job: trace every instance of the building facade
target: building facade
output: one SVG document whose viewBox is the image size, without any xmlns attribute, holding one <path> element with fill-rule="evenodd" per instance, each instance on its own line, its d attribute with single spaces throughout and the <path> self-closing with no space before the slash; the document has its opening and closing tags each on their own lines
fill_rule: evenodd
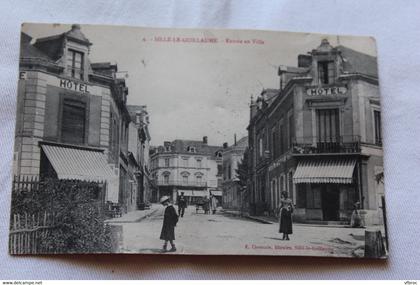
<svg viewBox="0 0 420 285">
<path fill-rule="evenodd" d="M 18 88 L 17 117 L 16 127 L 14 167 L 15 175 L 49 177 L 107 182 L 106 200 L 121 206 L 124 212 L 134 208 L 126 201 L 131 195 L 130 181 L 133 175 L 129 165 L 128 146 L 128 130 L 131 119 L 126 106 L 128 90 L 124 79 L 117 78 L 118 66 L 106 62 L 98 63 L 89 62 L 89 54 L 92 44 L 83 34 L 79 25 L 73 25 L 70 31 L 61 34 L 37 39 L 32 43 L 32 37 L 22 33 L 21 42 L 20 73 Z"/>
<path fill-rule="evenodd" d="M 244 200 L 244 191 L 246 191 L 246 187 L 242 187 L 239 182 L 239 180 L 237 172 L 238 168 L 238 164 L 243 163 L 244 153 L 248 146 L 248 137 L 244 137 L 237 141 L 235 140 L 234 144 L 230 146 L 224 143 L 223 154 L 223 165 L 222 200 L 222 205 L 224 209 L 236 210 L 239 211 L 243 209 L 247 201 Z"/>
<path fill-rule="evenodd" d="M 150 172 L 150 161 L 149 157 L 150 147 L 150 142 L 151 138 L 148 127 L 150 123 L 149 117 L 146 106 L 127 105 L 131 117 L 131 121 L 129 127 L 129 144 L 128 142 L 129 154 L 133 167 L 135 167 L 135 178 L 136 196 L 135 198 L 137 209 L 143 209 L 151 202 L 151 188 L 152 188 Z"/>
<path fill-rule="evenodd" d="M 383 185 L 375 180 L 375 175 L 383 170 L 380 101 L 376 58 L 342 46 L 332 47 L 327 40 L 323 40 L 320 46 L 307 54 L 298 56 L 298 67 L 279 67 L 280 90 L 264 90 L 259 98 L 251 103 L 251 117 L 248 129 L 249 133 L 251 176 L 251 192 L 250 203 L 254 213 L 272 213 L 279 205 L 281 191 L 287 191 L 295 206 L 294 219 L 300 221 L 331 222 L 348 223 L 355 203 L 359 201 L 366 224 L 382 224 L 381 199 L 383 195 Z"/>
<path fill-rule="evenodd" d="M 161 197 L 165 195 L 172 197 L 173 201 L 176 201 L 178 195 L 183 191 L 189 203 L 194 203 L 205 196 L 209 196 L 211 192 L 221 201 L 221 191 L 220 189 L 222 177 L 222 147 L 208 145 L 208 138 L 204 136 L 202 141 L 184 140 L 175 140 L 171 142 L 164 142 L 164 145 L 157 147 L 151 157 L 151 173 L 158 187 L 158 192 L 154 198 L 156 201 Z"/>
</svg>

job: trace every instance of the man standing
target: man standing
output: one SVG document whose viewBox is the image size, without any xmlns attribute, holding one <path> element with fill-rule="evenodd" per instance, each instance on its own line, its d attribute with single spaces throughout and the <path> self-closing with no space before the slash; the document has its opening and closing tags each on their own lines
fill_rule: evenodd
<svg viewBox="0 0 420 285">
<path fill-rule="evenodd" d="M 212 194 L 211 193 L 210 200 L 210 207 L 213 215 L 214 213 L 215 215 L 216 211 L 218 202 L 216 197 Z"/>
<path fill-rule="evenodd" d="M 168 241 L 169 241 L 171 245 L 171 250 L 170 248 L 169 252 L 175 252 L 176 248 L 174 243 L 175 237 L 174 229 L 178 221 L 178 216 L 174 207 L 169 202 L 170 198 L 167 196 L 163 196 L 160 200 L 161 204 L 166 207 L 164 212 L 164 216 L 162 228 L 160 238 L 162 240 L 164 240 L 163 251 L 164 252 L 168 252 L 167 247 Z"/>
<path fill-rule="evenodd" d="M 181 217 L 183 217 L 185 210 L 186 206 L 187 208 L 187 203 L 184 194 L 184 192 L 181 192 L 181 194 L 178 198 L 177 205 L 178 203 L 178 215 Z"/>
</svg>

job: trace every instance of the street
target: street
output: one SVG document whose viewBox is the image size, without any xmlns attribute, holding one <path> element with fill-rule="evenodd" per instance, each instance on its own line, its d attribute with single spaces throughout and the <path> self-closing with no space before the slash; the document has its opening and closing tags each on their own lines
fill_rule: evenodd
<svg viewBox="0 0 420 285">
<path fill-rule="evenodd" d="M 184 217 L 179 219 L 178 225 L 175 229 L 177 254 L 237 254 L 260 255 L 301 255 L 334 256 L 353 257 L 355 249 L 358 254 L 363 251 L 365 229 L 343 228 L 345 227 L 295 224 L 289 241 L 281 240 L 281 235 L 278 231 L 278 224 L 265 224 L 247 219 L 224 214 L 220 210 L 214 215 L 206 215 L 201 212 L 195 213 L 195 207 L 191 206 L 186 209 Z M 149 216 L 138 222 L 123 223 L 123 244 L 122 253 L 161 253 L 163 241 L 159 239 L 163 218 L 163 207 L 158 206 L 158 210 Z"/>
</svg>

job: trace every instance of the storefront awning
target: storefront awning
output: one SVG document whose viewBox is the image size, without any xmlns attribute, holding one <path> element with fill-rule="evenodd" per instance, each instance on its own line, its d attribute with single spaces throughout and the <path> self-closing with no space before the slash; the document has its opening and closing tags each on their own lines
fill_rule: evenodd
<svg viewBox="0 0 420 285">
<path fill-rule="evenodd" d="M 351 184 L 353 181 L 353 174 L 356 160 L 351 158 L 345 158 L 343 159 L 326 159 L 308 160 L 304 160 L 299 162 L 296 170 L 293 176 L 293 183 L 330 183 Z"/>
<path fill-rule="evenodd" d="M 41 145 L 42 149 L 56 172 L 59 179 L 73 179 L 91 181 L 102 181 L 115 178 L 115 175 L 108 163 L 105 155 L 100 151 L 82 149 L 53 145 Z"/>
</svg>

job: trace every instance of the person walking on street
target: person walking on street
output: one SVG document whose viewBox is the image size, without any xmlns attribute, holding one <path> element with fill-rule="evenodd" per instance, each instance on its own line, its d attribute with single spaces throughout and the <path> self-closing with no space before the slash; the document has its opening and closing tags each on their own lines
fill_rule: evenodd
<svg viewBox="0 0 420 285">
<path fill-rule="evenodd" d="M 202 199 L 204 213 L 207 214 L 209 214 L 210 205 L 210 201 L 207 196 L 204 196 L 203 201 Z"/>
<path fill-rule="evenodd" d="M 216 212 L 218 202 L 216 197 L 212 194 L 211 193 L 210 200 L 210 208 L 212 212 L 212 214 L 215 214 Z"/>
<path fill-rule="evenodd" d="M 292 234 L 292 219 L 293 207 L 292 200 L 288 198 L 288 193 L 284 190 L 281 195 L 280 206 L 278 213 L 279 211 L 279 233 L 283 233 L 283 240 L 289 240 L 289 234 Z"/>
<path fill-rule="evenodd" d="M 168 252 L 167 248 L 168 240 L 171 245 L 171 250 L 170 248 L 169 252 L 175 252 L 176 248 L 174 243 L 175 237 L 175 227 L 178 221 L 178 216 L 175 209 L 171 203 L 170 202 L 170 198 L 167 196 L 163 196 L 160 200 L 161 204 L 166 207 L 164 212 L 164 216 L 162 228 L 160 238 L 162 240 L 164 240 L 163 251 L 164 252 Z"/>
<path fill-rule="evenodd" d="M 177 204 L 178 206 L 178 215 L 179 217 L 183 217 L 185 212 L 185 208 L 187 207 L 187 203 L 186 199 L 184 195 L 184 192 L 181 192 L 181 194 L 178 198 Z"/>
</svg>

